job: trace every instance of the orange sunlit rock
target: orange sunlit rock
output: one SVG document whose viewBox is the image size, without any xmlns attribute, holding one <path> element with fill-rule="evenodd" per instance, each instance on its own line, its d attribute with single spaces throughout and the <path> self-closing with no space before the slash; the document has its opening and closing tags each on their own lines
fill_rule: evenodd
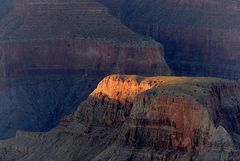
<svg viewBox="0 0 240 161">
<path fill-rule="evenodd" d="M 135 155 L 137 161 L 162 160 L 176 161 L 176 158 L 188 161 L 195 160 L 208 160 L 219 161 L 214 158 L 224 157 L 230 160 L 232 159 L 239 160 L 239 151 L 234 140 L 240 133 L 239 109 L 240 95 L 240 87 L 232 81 L 214 78 L 192 77 L 144 77 L 133 75 L 110 75 L 102 80 L 97 87 L 85 101 L 81 103 L 75 113 L 63 119 L 59 125 L 48 133 L 34 133 L 18 132 L 16 140 L 19 145 L 12 144 L 8 142 L 2 145 L 4 147 L 11 145 L 16 149 L 19 156 L 24 152 L 29 159 L 35 158 L 40 150 L 42 154 L 50 154 L 43 157 L 45 160 L 53 156 L 61 160 L 94 158 L 97 160 L 107 160 L 112 157 L 115 161 L 130 160 Z M 32 141 L 30 147 L 22 146 L 22 138 Z M 7 150 L 3 148 L 6 151 L 3 156 L 9 156 L 13 150 Z M 56 146 L 56 150 L 51 148 Z M 1 154 L 1 143 L 0 145 L 0 152 Z M 35 147 L 38 151 L 34 151 Z"/>
</svg>

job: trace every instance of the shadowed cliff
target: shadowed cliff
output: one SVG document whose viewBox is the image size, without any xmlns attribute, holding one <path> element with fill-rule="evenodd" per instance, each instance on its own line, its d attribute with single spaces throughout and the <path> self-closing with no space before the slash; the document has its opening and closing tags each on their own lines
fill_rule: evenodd
<svg viewBox="0 0 240 161">
<path fill-rule="evenodd" d="M 120 18 L 122 22 L 135 31 L 141 34 L 147 35 L 162 43 L 165 49 L 165 57 L 167 62 L 176 75 L 203 76 L 212 76 L 238 80 L 240 77 L 240 69 L 239 64 L 240 60 L 239 53 L 240 39 L 239 41 L 240 29 L 239 25 L 240 23 L 239 13 L 240 9 L 240 2 L 235 0 L 151 0 L 147 1 L 143 0 L 98 0 L 110 8 L 112 14 Z"/>
</svg>

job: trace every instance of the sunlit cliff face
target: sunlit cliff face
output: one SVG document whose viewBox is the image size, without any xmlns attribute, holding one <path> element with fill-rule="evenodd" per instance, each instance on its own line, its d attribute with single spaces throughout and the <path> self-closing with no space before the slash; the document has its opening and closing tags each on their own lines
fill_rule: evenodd
<svg viewBox="0 0 240 161">
<path fill-rule="evenodd" d="M 24 161 L 36 160 L 47 160 L 51 159 L 67 161 L 72 160 L 87 160 L 90 158 L 95 158 L 95 160 L 108 160 L 112 158 L 117 161 L 127 160 L 131 160 L 132 156 L 136 156 L 135 161 L 148 161 L 153 159 L 162 160 L 176 161 L 176 158 L 188 161 L 192 160 L 217 161 L 217 157 L 223 154 L 227 158 L 231 158 L 233 154 L 239 156 L 239 151 L 235 145 L 234 139 L 238 139 L 240 132 L 240 122 L 238 118 L 240 109 L 240 87 L 232 81 L 214 78 L 160 77 L 144 77 L 129 75 L 112 75 L 103 79 L 99 84 L 96 90 L 84 101 L 79 106 L 75 113 L 66 117 L 57 127 L 46 133 L 38 133 L 18 132 L 16 139 L 17 144 L 11 140 L 4 142 L 0 142 L 0 157 L 13 159 L 24 157 Z M 39 154 L 43 154 L 39 159 Z"/>
<path fill-rule="evenodd" d="M 98 124 L 110 127 L 119 127 L 123 126 L 121 142 L 125 144 L 133 146 L 172 149 L 187 152 L 192 151 L 193 146 L 195 150 L 201 150 L 209 143 L 212 142 L 208 139 L 218 137 L 218 126 L 215 122 L 220 119 L 227 121 L 229 118 L 225 114 L 224 110 L 237 111 L 236 103 L 229 101 L 228 97 L 233 97 L 238 100 L 239 88 L 233 82 L 215 78 L 191 77 L 143 77 L 131 75 L 112 75 L 103 79 L 91 94 L 87 101 L 83 102 L 75 114 L 77 118 L 85 123 L 91 129 Z M 227 139 L 222 142 L 228 148 L 232 149 L 232 140 L 224 128 L 230 130 L 226 125 L 222 130 Z M 239 123 L 235 122 L 232 126 L 236 128 Z"/>
<path fill-rule="evenodd" d="M 210 95 L 208 90 L 207 92 L 205 88 L 209 88 L 211 85 L 211 83 L 221 81 L 220 79 L 212 78 L 206 79 L 208 78 L 195 77 L 170 77 L 166 76 L 154 77 L 144 77 L 132 75 L 112 75 L 105 78 L 100 82 L 95 90 L 90 94 L 89 99 L 91 103 L 86 105 L 86 107 L 96 106 L 96 109 L 90 108 L 97 113 L 96 116 L 101 123 L 116 126 L 121 125 L 125 121 L 132 111 L 138 111 L 145 107 L 154 108 L 155 104 L 166 104 L 166 110 L 169 111 L 168 106 L 169 102 L 171 106 L 176 104 L 170 102 L 179 102 L 183 106 L 177 105 L 176 110 L 183 108 L 190 108 L 196 106 L 203 106 L 202 104 L 205 100 L 202 99 L 202 97 L 206 97 Z M 89 120 L 89 110 L 86 110 L 88 114 L 81 116 L 83 120 L 86 115 L 88 122 Z M 149 98 L 145 98 L 145 96 L 152 92 L 156 94 L 150 94 L 151 96 Z M 147 105 L 145 103 L 149 101 L 153 101 L 153 104 Z M 155 96 L 160 98 L 160 100 L 155 99 Z M 79 111 L 84 111 L 85 107 Z M 152 118 L 153 116 L 151 113 L 150 115 Z M 76 112 L 79 113 L 85 113 L 83 112 Z M 204 84 L 202 88 L 201 84 Z M 159 107 L 156 107 L 157 110 Z M 183 114 L 180 114 L 181 117 Z"/>
<path fill-rule="evenodd" d="M 90 97 L 100 98 L 105 94 L 108 98 L 116 100 L 121 102 L 122 103 L 129 102 L 133 102 L 134 98 L 139 94 L 150 89 L 160 87 L 175 85 L 182 84 L 190 83 L 194 85 L 200 83 L 206 82 L 210 83 L 211 81 L 218 80 L 213 78 L 209 80 L 209 79 L 199 77 L 193 78 L 195 77 L 178 77 L 170 76 L 172 77 L 167 76 L 153 77 L 144 77 L 132 75 L 128 76 L 120 75 L 112 75 L 112 76 L 104 78 L 99 84 L 95 90 L 91 93 Z"/>
<path fill-rule="evenodd" d="M 208 114 L 206 109 L 204 110 L 203 105 L 187 95 L 179 93 L 175 90 L 167 87 L 173 86 L 184 84 L 191 82 L 201 81 L 201 77 L 197 79 L 184 77 L 150 77 L 146 78 L 137 76 L 123 76 L 115 75 L 110 77 L 106 77 L 98 86 L 96 90 L 89 96 L 96 100 L 105 101 L 100 108 L 97 117 L 100 122 L 107 125 L 121 125 L 129 116 L 130 120 L 128 126 L 125 132 L 126 138 L 125 142 L 128 144 L 139 144 L 142 146 L 148 146 L 148 144 L 152 144 L 157 147 L 173 148 L 176 150 L 190 151 L 192 146 L 194 145 L 193 139 L 198 136 L 201 143 L 205 138 L 200 138 L 197 130 L 200 129 L 204 132 L 212 130 L 213 126 L 209 122 Z M 135 139 L 136 135 L 140 138 Z M 166 90 L 162 89 L 166 86 Z"/>
</svg>

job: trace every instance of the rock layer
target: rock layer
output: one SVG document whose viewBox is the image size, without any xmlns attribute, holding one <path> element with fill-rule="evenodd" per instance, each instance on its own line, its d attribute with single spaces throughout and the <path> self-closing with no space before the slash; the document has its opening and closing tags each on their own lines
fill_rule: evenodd
<svg viewBox="0 0 240 161">
<path fill-rule="evenodd" d="M 8 8 L 9 0 L 5 1 L 0 7 L 6 9 L 0 21 L 0 86 L 5 88 L 0 88 L 1 97 L 0 100 L 0 115 L 5 119 L 0 119 L 0 138 L 5 138 L 14 136 L 15 131 L 19 129 L 23 130 L 44 131 L 48 130 L 56 124 L 62 116 L 68 114 L 76 109 L 76 102 L 82 101 L 89 93 L 92 88 L 96 86 L 98 81 L 108 74 L 117 73 L 127 73 L 131 74 L 136 73 L 146 75 L 154 75 L 158 74 L 169 75 L 170 70 L 163 57 L 163 49 L 161 45 L 150 39 L 136 34 L 120 23 L 120 21 L 108 14 L 107 9 L 99 3 L 93 0 L 70 0 L 66 1 L 60 0 L 14 0 L 13 8 Z M 70 97 L 63 98 L 67 91 Z M 79 88 L 83 94 L 78 95 Z"/>
<path fill-rule="evenodd" d="M 120 75 L 113 75 L 103 79 L 95 90 L 90 95 L 87 100 L 81 103 L 76 112 L 62 120 L 58 127 L 46 133 L 38 133 L 18 132 L 16 138 L 0 142 L 1 159 L 7 161 L 12 159 L 19 160 L 56 160 L 60 161 L 71 160 L 95 161 L 112 159 L 117 161 L 124 160 L 144 161 L 165 160 L 175 161 L 180 160 L 190 161 L 210 160 L 214 161 L 225 160 L 239 160 L 239 127 L 240 123 L 238 117 L 239 113 L 240 87 L 231 81 L 213 78 L 167 77 L 147 77 Z"/>
<path fill-rule="evenodd" d="M 110 8 L 113 14 L 121 18 L 122 22 L 138 33 L 151 36 L 156 40 L 162 43 L 165 49 L 166 57 L 167 62 L 176 75 L 205 76 L 214 76 L 239 80 L 240 76 L 239 65 L 240 60 L 239 55 L 239 36 L 240 32 L 239 27 L 240 20 L 239 15 L 240 5 L 240 1 L 212 0 L 191 0 L 157 0 L 153 1 L 135 0 L 131 1 L 123 0 L 98 0 Z"/>
<path fill-rule="evenodd" d="M 98 3 L 92 0 L 72 0 L 67 2 L 59 0 L 55 1 L 50 1 L 16 0 L 14 9 L 8 14 L 0 24 L 0 36 L 2 40 L 0 43 L 0 62 L 2 75 L 15 75 L 29 71 L 33 72 L 53 70 L 75 70 L 73 71 L 86 70 L 101 71 L 107 73 L 135 73 L 152 75 L 153 74 L 169 74 L 169 69 L 162 56 L 163 52 L 161 45 L 151 40 L 136 34 L 123 25 L 116 19 L 109 15 L 105 7 Z"/>
<path fill-rule="evenodd" d="M 107 74 L 112 73 L 137 73 L 147 75 L 154 75 L 158 74 L 169 75 L 169 69 L 164 59 L 161 55 L 162 49 L 158 44 L 151 46 L 127 44 L 116 44 L 103 40 L 96 40 L 76 39 L 74 40 L 37 40 L 6 42 L 0 42 L 0 50 L 1 57 L 0 66 L 2 67 L 0 72 L 2 76 L 10 76 L 25 75 L 49 73 L 61 73 L 62 71 L 66 71 L 78 73 L 82 73 L 90 71 Z"/>
</svg>

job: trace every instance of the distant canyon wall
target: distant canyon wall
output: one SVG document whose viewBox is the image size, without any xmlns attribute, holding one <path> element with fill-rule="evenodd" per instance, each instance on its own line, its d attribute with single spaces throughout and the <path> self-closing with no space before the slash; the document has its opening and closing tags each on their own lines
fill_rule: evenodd
<svg viewBox="0 0 240 161">
<path fill-rule="evenodd" d="M 149 38 L 136 34 L 107 12 L 107 8 L 95 1 L 88 0 L 14 0 L 14 8 L 8 10 L 0 21 L 0 112 L 0 138 L 8 138 L 14 136 L 17 130 L 40 131 L 46 131 L 54 127 L 63 116 L 68 114 L 75 110 L 78 104 L 88 96 L 90 92 L 104 76 L 115 73 L 122 73 L 148 75 L 169 75 L 171 72 L 163 57 L 164 53 L 162 45 Z M 7 8 L 6 2 L 0 8 Z"/>
<path fill-rule="evenodd" d="M 0 72 L 2 76 L 11 76 L 25 74 L 36 74 L 39 72 L 50 72 L 65 70 L 71 72 L 85 72 L 90 71 L 101 72 L 106 74 L 117 73 L 129 73 L 133 74 L 136 73 L 146 75 L 168 75 L 170 71 L 162 56 L 163 50 L 161 46 L 157 44 L 153 45 L 139 44 L 133 44 L 129 43 L 117 44 L 102 40 L 74 39 L 76 40 L 38 40 L 16 41 L 12 41 L 0 42 L 0 65 L 1 67 Z"/>
<path fill-rule="evenodd" d="M 153 1 L 135 0 L 131 1 L 121 0 L 98 0 L 109 7 L 112 14 L 120 18 L 124 24 L 125 24 L 133 30 L 141 34 L 147 35 L 162 43 L 166 52 L 165 57 L 169 65 L 177 75 L 213 76 L 239 80 L 240 76 L 240 59 L 239 55 L 240 39 L 239 40 L 240 30 L 239 26 L 240 20 L 239 16 L 240 6 L 240 2 L 236 1 L 231 1 L 221 0 L 217 1 L 213 0 L 203 0 L 199 1 L 195 0 L 161 0 Z"/>
</svg>

